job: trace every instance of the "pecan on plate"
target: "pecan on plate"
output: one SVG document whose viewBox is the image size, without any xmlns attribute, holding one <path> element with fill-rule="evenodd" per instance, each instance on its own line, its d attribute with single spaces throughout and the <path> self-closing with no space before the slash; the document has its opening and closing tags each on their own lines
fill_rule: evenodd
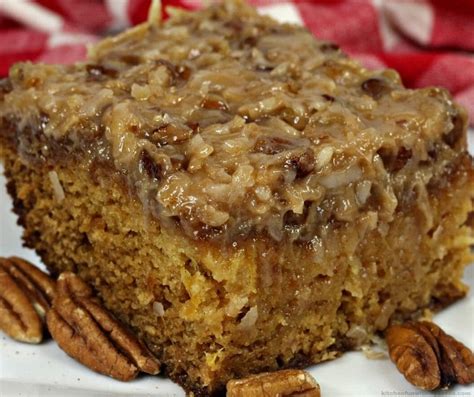
<svg viewBox="0 0 474 397">
<path fill-rule="evenodd" d="M 410 322 L 400 325 L 393 325 L 388 328 L 386 335 L 390 357 L 407 380 L 414 385 L 425 390 L 432 390 L 445 387 L 455 383 L 468 384 L 474 382 L 474 356 L 471 350 L 448 334 L 432 322 L 421 321 L 419 322 Z"/>
<path fill-rule="evenodd" d="M 227 397 L 258 397 L 293 396 L 320 397 L 320 388 L 318 384 L 308 372 L 301 370 L 290 369 L 280 371 L 257 374 L 244 379 L 232 380 L 227 383 Z"/>
<path fill-rule="evenodd" d="M 158 374 L 160 367 L 158 361 L 146 347 L 102 306 L 99 300 L 94 296 L 91 288 L 73 273 L 65 272 L 58 277 L 57 292 L 51 309 L 47 314 L 47 322 L 48 328 L 53 338 L 66 353 L 84 365 L 95 371 L 123 381 L 134 379 L 140 371 L 152 374 Z"/>
<path fill-rule="evenodd" d="M 45 273 L 30 263 L 22 259 L 15 257 L 9 258 L 0 258 L 0 329 L 14 339 L 22 342 L 33 343 L 40 343 L 43 338 L 43 325 L 42 321 L 46 313 L 49 309 L 55 292 L 55 282 Z"/>
</svg>

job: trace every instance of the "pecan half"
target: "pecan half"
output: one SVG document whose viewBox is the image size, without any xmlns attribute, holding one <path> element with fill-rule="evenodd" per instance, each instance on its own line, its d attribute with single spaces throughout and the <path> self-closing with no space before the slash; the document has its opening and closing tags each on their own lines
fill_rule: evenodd
<svg viewBox="0 0 474 397">
<path fill-rule="evenodd" d="M 35 266 L 25 260 L 18 257 L 10 257 L 7 261 L 10 275 L 14 278 L 27 295 L 35 308 L 39 315 L 43 318 L 50 307 L 56 292 L 56 282 L 48 275 Z"/>
<path fill-rule="evenodd" d="M 0 258 L 0 329 L 15 340 L 30 343 L 38 343 L 42 341 L 43 337 L 43 327 L 42 320 L 49 309 L 53 297 L 55 292 L 55 282 L 46 274 L 30 263 L 22 259 L 15 257 L 10 258 Z"/>
<path fill-rule="evenodd" d="M 433 323 L 425 321 L 411 322 L 400 325 L 394 325 L 388 328 L 386 335 L 390 356 L 400 371 L 410 383 L 424 390 L 432 390 L 456 383 L 467 384 L 474 382 L 474 355 L 470 349 L 446 333 Z"/>
<path fill-rule="evenodd" d="M 67 272 L 60 275 L 58 279 L 58 290 L 51 309 L 47 315 L 47 325 L 53 338 L 66 353 L 84 365 L 95 371 L 123 381 L 134 379 L 140 371 L 152 374 L 157 374 L 160 368 L 159 363 L 149 350 L 139 342 L 137 338 L 130 332 L 103 307 L 93 293 L 90 287 L 74 274 Z"/>
<path fill-rule="evenodd" d="M 318 384 L 308 372 L 301 370 L 290 369 L 280 371 L 257 374 L 244 379 L 232 380 L 227 383 L 227 397 L 254 397 L 295 396 L 320 397 L 320 388 Z"/>
</svg>

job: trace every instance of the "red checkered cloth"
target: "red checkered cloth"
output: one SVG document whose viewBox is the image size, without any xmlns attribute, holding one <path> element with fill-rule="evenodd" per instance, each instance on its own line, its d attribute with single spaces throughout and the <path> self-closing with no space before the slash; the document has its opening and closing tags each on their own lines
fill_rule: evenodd
<svg viewBox="0 0 474 397">
<path fill-rule="evenodd" d="M 305 24 L 317 37 L 336 42 L 347 52 L 371 68 L 391 67 L 399 71 L 405 84 L 409 87 L 420 87 L 430 85 L 444 86 L 452 92 L 457 100 L 467 108 L 474 122 L 474 0 L 249 0 L 263 12 L 284 20 Z M 60 63 L 68 63 L 85 58 L 85 43 L 94 42 L 103 35 L 146 20 L 150 0 L 0 0 L 0 76 L 6 75 L 10 66 L 15 62 L 25 60 Z M 194 9 L 202 5 L 200 0 L 163 0 L 164 9 L 168 5 Z"/>
</svg>

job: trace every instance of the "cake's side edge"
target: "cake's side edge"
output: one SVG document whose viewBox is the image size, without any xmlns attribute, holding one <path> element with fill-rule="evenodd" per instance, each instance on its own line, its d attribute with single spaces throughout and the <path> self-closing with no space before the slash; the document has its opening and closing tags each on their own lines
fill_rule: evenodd
<svg viewBox="0 0 474 397">
<path fill-rule="evenodd" d="M 39 234 L 35 232 L 29 233 L 32 227 L 28 223 L 27 216 L 32 207 L 21 198 L 10 167 L 4 163 L 4 173 L 7 180 L 7 191 L 11 198 L 13 203 L 12 210 L 17 216 L 17 222 L 23 229 L 23 233 L 22 237 L 25 246 L 34 250 L 42 260 L 51 274 L 57 277 L 62 271 L 69 270 L 76 272 L 79 270 L 75 267 L 68 267 L 57 263 L 45 249 L 41 248 L 39 243 L 40 239 Z M 161 375 L 168 377 L 184 389 L 187 395 L 193 395 L 197 397 L 216 396 L 225 396 L 225 383 L 211 389 L 193 380 L 185 370 L 176 370 L 170 362 L 165 361 L 161 363 Z M 299 354 L 290 362 L 286 365 L 281 366 L 281 369 L 288 368 L 305 368 L 316 363 L 313 357 L 309 354 Z M 341 343 L 340 348 L 334 349 L 335 356 L 338 356 L 349 349 L 348 345 Z M 140 338 L 146 344 L 150 342 L 145 338 Z M 3 154 L 4 158 L 8 157 L 5 151 Z M 16 164 L 22 162 L 17 159 Z M 156 353 L 156 346 L 152 350 Z M 108 302 L 104 302 L 107 307 Z"/>
</svg>

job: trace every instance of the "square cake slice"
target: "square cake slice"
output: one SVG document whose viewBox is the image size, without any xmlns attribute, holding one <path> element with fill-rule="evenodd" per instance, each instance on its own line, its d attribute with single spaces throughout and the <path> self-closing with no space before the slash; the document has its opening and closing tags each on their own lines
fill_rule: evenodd
<svg viewBox="0 0 474 397">
<path fill-rule="evenodd" d="M 418 315 L 423 307 L 447 305 L 467 292 L 461 280 L 472 240 L 474 170 L 466 145 L 467 116 L 443 88 L 406 89 L 394 70 L 370 71 L 343 54 L 335 45 L 314 39 L 305 28 L 276 22 L 240 2 L 230 1 L 198 12 L 170 11 L 172 18 L 161 24 L 146 23 L 92 47 L 88 61 L 70 66 L 16 64 L 0 85 L 0 154 L 26 245 L 36 250 L 54 274 L 72 269 L 94 288 L 108 309 L 137 332 L 163 363 L 166 374 L 189 390 L 205 395 L 219 394 L 229 379 L 280 368 L 303 366 L 334 358 L 342 352 L 366 344 L 392 321 Z"/>
</svg>

